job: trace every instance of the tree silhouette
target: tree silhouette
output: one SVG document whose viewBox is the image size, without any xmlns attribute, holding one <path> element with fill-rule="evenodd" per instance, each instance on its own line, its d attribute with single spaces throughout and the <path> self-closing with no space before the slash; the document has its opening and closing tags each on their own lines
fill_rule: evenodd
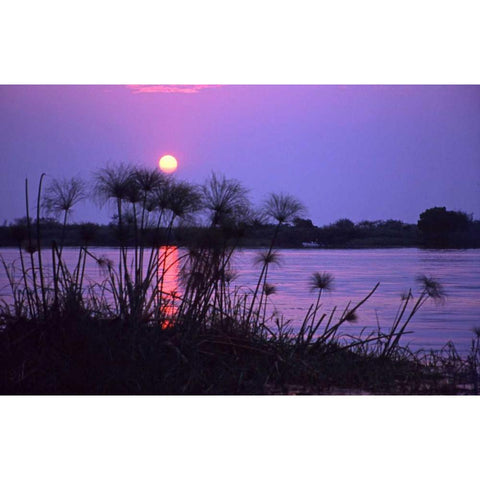
<svg viewBox="0 0 480 480">
<path fill-rule="evenodd" d="M 422 212 L 417 223 L 418 228 L 422 234 L 424 242 L 427 246 L 448 246 L 455 243 L 455 239 L 459 233 L 466 232 L 472 222 L 471 217 L 464 212 L 456 211 L 449 211 L 444 207 L 433 207 Z"/>
</svg>

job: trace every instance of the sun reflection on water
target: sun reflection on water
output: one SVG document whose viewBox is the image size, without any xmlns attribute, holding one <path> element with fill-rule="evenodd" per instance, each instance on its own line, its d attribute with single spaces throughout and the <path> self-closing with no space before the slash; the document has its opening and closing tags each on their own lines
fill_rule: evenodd
<svg viewBox="0 0 480 480">
<path fill-rule="evenodd" d="M 179 266 L 179 252 L 177 247 L 173 246 L 161 246 L 158 252 L 158 285 L 160 300 L 160 307 L 162 315 L 165 319 L 162 327 L 166 328 L 172 325 L 172 319 L 176 314 L 178 310 Z"/>
</svg>

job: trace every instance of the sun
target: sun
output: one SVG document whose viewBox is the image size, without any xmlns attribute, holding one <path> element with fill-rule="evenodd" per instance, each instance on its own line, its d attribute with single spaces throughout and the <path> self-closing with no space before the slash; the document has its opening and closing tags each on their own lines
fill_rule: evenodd
<svg viewBox="0 0 480 480">
<path fill-rule="evenodd" d="M 165 173 L 172 173 L 177 169 L 178 163 L 175 157 L 171 155 L 165 155 L 160 158 L 159 163 L 159 168 Z"/>
</svg>

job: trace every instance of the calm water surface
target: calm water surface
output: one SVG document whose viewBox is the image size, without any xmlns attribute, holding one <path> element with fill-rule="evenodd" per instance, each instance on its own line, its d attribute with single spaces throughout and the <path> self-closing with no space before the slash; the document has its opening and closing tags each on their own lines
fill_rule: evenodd
<svg viewBox="0 0 480 480">
<path fill-rule="evenodd" d="M 269 282 L 277 285 L 278 293 L 270 297 L 278 310 L 298 324 L 313 301 L 315 294 L 310 292 L 308 280 L 312 273 L 326 271 L 334 275 L 334 290 L 323 295 L 323 308 L 329 313 L 334 306 L 343 311 L 349 301 L 358 302 L 380 281 L 380 286 L 374 294 L 358 311 L 358 319 L 355 325 L 346 325 L 345 332 L 356 334 L 366 326 L 368 332 L 376 328 L 378 322 L 382 328 L 389 329 L 400 304 L 400 295 L 411 288 L 414 295 L 420 291 L 415 279 L 420 274 L 431 276 L 438 280 L 444 288 L 447 297 L 444 305 L 437 305 L 429 300 L 408 325 L 413 332 L 406 337 L 406 341 L 414 348 L 441 348 L 448 341 L 453 341 L 459 350 L 466 351 L 470 346 L 473 328 L 480 325 L 480 250 L 460 250 L 438 251 L 415 249 L 322 250 L 282 250 L 282 264 L 278 267 L 273 267 L 269 276 Z M 252 281 L 257 270 L 251 267 L 256 252 L 248 250 L 241 253 L 237 260 L 239 280 Z"/>
<path fill-rule="evenodd" d="M 418 274 L 432 276 L 442 284 L 447 295 L 446 301 L 442 306 L 428 301 L 410 323 L 410 330 L 414 331 L 406 337 L 405 343 L 409 343 L 412 348 L 440 348 L 450 340 L 454 342 L 458 350 L 464 353 L 470 348 L 473 327 L 480 327 L 480 250 L 448 250 L 392 249 L 336 250 L 303 249 L 299 250 L 281 250 L 281 266 L 271 266 L 268 281 L 277 287 L 277 293 L 271 296 L 271 310 L 276 309 L 293 322 L 291 326 L 299 326 L 310 305 L 315 299 L 315 293 L 310 292 L 309 277 L 316 271 L 332 273 L 334 277 L 334 290 L 323 295 L 322 307 L 327 314 L 335 305 L 342 311 L 349 301 L 358 302 L 380 281 L 380 286 L 372 297 L 358 311 L 358 319 L 355 325 L 346 325 L 344 333 L 358 334 L 363 327 L 369 332 L 377 327 L 377 321 L 384 330 L 391 326 L 400 302 L 400 295 L 412 288 L 414 295 L 419 291 L 415 279 Z M 260 269 L 254 262 L 258 250 L 246 249 L 239 252 L 234 260 L 234 267 L 238 274 L 235 284 L 254 287 Z M 94 281 L 101 280 L 102 274 L 98 267 L 92 261 L 88 266 L 88 278 Z M 100 248 L 94 249 L 97 255 L 105 255 L 116 261 L 118 257 L 115 249 Z M 17 259 L 19 255 L 15 249 L 1 249 L 1 253 L 7 262 Z M 0 272 L 0 295 L 8 296 L 7 280 L 3 268 Z M 66 255 L 73 263 L 77 249 L 65 249 Z M 168 282 L 174 290 L 176 278 L 169 278 Z"/>
</svg>

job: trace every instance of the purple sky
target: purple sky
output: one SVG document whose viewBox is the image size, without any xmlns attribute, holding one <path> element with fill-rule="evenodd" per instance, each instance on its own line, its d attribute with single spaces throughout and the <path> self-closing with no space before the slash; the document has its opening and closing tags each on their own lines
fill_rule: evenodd
<svg viewBox="0 0 480 480">
<path fill-rule="evenodd" d="M 130 162 L 154 168 L 161 155 L 168 153 L 179 159 L 177 177 L 200 183 L 213 171 L 238 179 L 250 189 L 252 199 L 258 203 L 270 192 L 286 192 L 295 195 L 306 205 L 309 217 L 319 226 L 345 217 L 355 221 L 393 218 L 416 223 L 419 213 L 429 207 L 441 206 L 474 214 L 475 219 L 480 219 L 480 86 L 93 86 L 0 86 L 0 223 L 24 216 L 24 178 L 28 176 L 33 196 L 40 173 L 59 178 L 75 175 L 88 179 L 92 172 L 110 162 Z M 74 220 L 108 221 L 111 211 L 101 210 L 91 202 L 75 209 Z"/>
</svg>

